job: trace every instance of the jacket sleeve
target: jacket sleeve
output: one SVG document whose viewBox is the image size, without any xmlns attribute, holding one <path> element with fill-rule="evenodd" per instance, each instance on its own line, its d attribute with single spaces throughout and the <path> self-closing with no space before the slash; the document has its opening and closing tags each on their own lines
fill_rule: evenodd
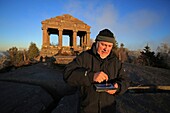
<svg viewBox="0 0 170 113">
<path fill-rule="evenodd" d="M 118 92 L 117 90 L 117 94 L 122 94 L 126 92 L 130 84 L 130 79 L 129 78 L 126 70 L 124 64 L 119 62 L 118 65 L 119 69 L 118 67 L 118 73 L 116 82 L 118 83 L 119 87 Z"/>
<path fill-rule="evenodd" d="M 94 74 L 93 72 L 89 72 L 88 69 L 86 69 L 84 65 L 86 65 L 83 63 L 85 63 L 87 58 L 85 58 L 85 56 L 88 57 L 84 54 L 87 54 L 83 52 L 84 53 L 82 53 L 73 60 L 73 61 L 66 65 L 65 69 L 64 70 L 63 78 L 65 82 L 66 82 L 70 85 L 75 87 L 78 86 L 90 86 L 91 84 L 92 79 Z"/>
</svg>

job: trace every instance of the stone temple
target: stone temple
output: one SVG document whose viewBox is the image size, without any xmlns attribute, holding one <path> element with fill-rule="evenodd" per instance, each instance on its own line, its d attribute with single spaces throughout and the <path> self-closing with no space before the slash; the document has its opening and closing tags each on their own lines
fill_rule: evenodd
<svg viewBox="0 0 170 113">
<path fill-rule="evenodd" d="M 82 21 L 68 14 L 64 14 L 64 15 L 54 17 L 54 18 L 47 19 L 41 22 L 42 24 L 42 48 L 40 54 L 43 57 L 47 56 L 49 57 L 61 55 L 72 55 L 75 53 L 79 53 L 83 51 L 84 50 L 89 49 L 91 45 L 90 40 L 90 29 L 91 27 Z M 52 45 L 50 41 L 50 37 L 51 33 L 52 35 L 56 35 L 56 39 L 58 36 L 58 43 L 56 45 Z M 69 37 L 69 46 L 63 46 L 63 36 L 66 35 Z M 79 46 L 77 43 L 77 38 L 79 38 Z"/>
</svg>

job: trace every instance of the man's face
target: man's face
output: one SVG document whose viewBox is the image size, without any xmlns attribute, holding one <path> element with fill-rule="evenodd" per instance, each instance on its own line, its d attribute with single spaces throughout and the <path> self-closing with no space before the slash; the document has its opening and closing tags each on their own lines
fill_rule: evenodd
<svg viewBox="0 0 170 113">
<path fill-rule="evenodd" d="M 113 45 L 113 43 L 102 41 L 98 41 L 97 44 L 97 51 L 101 58 L 103 59 L 107 57 L 110 53 L 112 49 Z"/>
</svg>

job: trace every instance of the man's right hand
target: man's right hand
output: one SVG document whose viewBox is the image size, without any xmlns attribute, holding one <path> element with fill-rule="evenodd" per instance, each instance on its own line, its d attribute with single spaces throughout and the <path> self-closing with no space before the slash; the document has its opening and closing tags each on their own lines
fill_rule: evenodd
<svg viewBox="0 0 170 113">
<path fill-rule="evenodd" d="M 101 81 L 102 83 L 105 79 L 107 82 L 108 78 L 107 74 L 102 71 L 100 72 L 98 72 L 94 74 L 93 81 L 101 83 Z"/>
</svg>

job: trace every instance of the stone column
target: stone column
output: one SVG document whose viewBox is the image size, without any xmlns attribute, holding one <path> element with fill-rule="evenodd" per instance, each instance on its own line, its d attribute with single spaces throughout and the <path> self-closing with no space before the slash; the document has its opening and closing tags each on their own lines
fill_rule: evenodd
<svg viewBox="0 0 170 113">
<path fill-rule="evenodd" d="M 90 31 L 87 32 L 87 38 L 86 36 L 87 40 L 87 46 L 90 47 Z"/>
<path fill-rule="evenodd" d="M 47 32 L 47 45 L 50 46 L 50 35 L 48 31 Z"/>
<path fill-rule="evenodd" d="M 44 30 L 42 27 L 43 32 L 42 36 L 43 34 L 43 46 L 47 45 L 46 44 L 46 36 L 47 32 L 45 28 Z"/>
<path fill-rule="evenodd" d="M 77 30 L 73 31 L 73 48 L 76 49 L 77 43 L 77 39 L 76 41 L 77 35 L 77 31 L 75 31 Z"/>
<path fill-rule="evenodd" d="M 87 34 L 85 34 L 84 39 L 84 46 L 87 46 Z"/>
<path fill-rule="evenodd" d="M 47 28 L 42 28 L 43 32 L 43 46 L 49 46 L 50 45 L 50 41 L 48 31 L 47 33 Z"/>
<path fill-rule="evenodd" d="M 61 47 L 62 45 L 62 38 L 63 30 L 62 29 L 58 29 L 59 31 L 58 42 L 58 46 Z"/>
</svg>

